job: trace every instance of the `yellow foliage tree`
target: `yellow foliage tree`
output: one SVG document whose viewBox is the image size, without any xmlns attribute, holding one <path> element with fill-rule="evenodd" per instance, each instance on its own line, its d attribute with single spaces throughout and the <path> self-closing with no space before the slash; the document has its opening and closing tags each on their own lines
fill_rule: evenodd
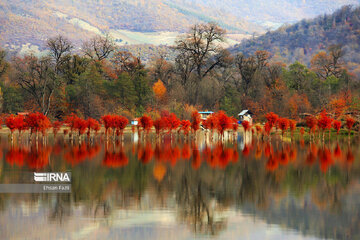
<svg viewBox="0 0 360 240">
<path fill-rule="evenodd" d="M 162 81 L 159 79 L 155 84 L 154 82 L 153 88 L 152 86 L 155 95 L 158 100 L 163 100 L 166 94 L 167 90 Z"/>
</svg>

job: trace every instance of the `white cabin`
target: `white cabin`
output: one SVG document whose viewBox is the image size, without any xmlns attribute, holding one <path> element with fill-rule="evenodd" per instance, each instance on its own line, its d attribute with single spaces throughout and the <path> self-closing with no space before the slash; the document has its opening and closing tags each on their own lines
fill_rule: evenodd
<svg viewBox="0 0 360 240">
<path fill-rule="evenodd" d="M 243 121 L 248 121 L 251 125 L 253 122 L 253 113 L 249 110 L 245 110 L 241 111 L 238 115 L 239 123 L 241 123 Z"/>
</svg>

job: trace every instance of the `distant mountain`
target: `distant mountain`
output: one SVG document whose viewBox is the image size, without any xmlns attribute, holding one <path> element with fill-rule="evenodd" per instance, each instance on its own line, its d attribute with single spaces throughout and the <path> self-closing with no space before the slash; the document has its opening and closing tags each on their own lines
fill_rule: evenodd
<svg viewBox="0 0 360 240">
<path fill-rule="evenodd" d="M 21 53 L 31 50 L 35 51 L 42 50 L 45 40 L 49 37 L 59 34 L 69 37 L 75 44 L 80 45 L 80 42 L 96 34 L 103 34 L 109 31 L 119 45 L 141 44 L 166 45 L 171 45 L 179 34 L 184 32 L 195 23 L 212 21 L 217 23 L 228 31 L 228 45 L 237 43 L 244 38 L 248 38 L 254 33 L 261 34 L 268 28 L 273 29 L 281 24 L 296 21 L 323 13 L 328 13 L 344 4 L 358 4 L 360 0 L 233 0 L 1 0 L 0 5 L 0 46 Z"/>
<path fill-rule="evenodd" d="M 229 49 L 234 53 L 242 52 L 246 55 L 252 54 L 258 50 L 266 50 L 272 53 L 277 59 L 287 62 L 299 61 L 308 64 L 312 56 L 321 50 L 326 50 L 331 44 L 341 44 L 346 54 L 344 58 L 347 63 L 356 63 L 355 65 L 360 63 L 360 7 L 345 6 L 332 14 L 320 16 L 316 18 L 308 20 L 303 20 L 295 24 L 281 27 L 274 31 L 270 31 L 263 35 L 253 38 L 244 40 L 239 44 Z"/>
<path fill-rule="evenodd" d="M 0 5 L 0 47 L 5 45 L 9 50 L 24 51 L 41 49 L 45 40 L 49 37 L 59 34 L 66 36 L 74 42 L 79 44 L 81 40 L 85 40 L 95 34 L 103 34 L 109 31 L 119 45 L 136 44 L 172 44 L 178 35 L 186 31 L 193 23 L 215 21 L 233 35 L 231 38 L 239 40 L 245 36 L 249 36 L 255 31 L 264 33 L 264 28 L 256 24 L 249 22 L 238 16 L 216 10 L 205 5 L 200 8 L 193 8 L 191 4 L 184 5 L 179 1 L 155 0 L 1 0 Z M 230 45 L 237 42 L 230 41 Z"/>
<path fill-rule="evenodd" d="M 265 27 L 273 29 L 285 23 L 294 23 L 305 18 L 312 18 L 322 14 L 328 14 L 332 13 L 337 9 L 344 5 L 356 5 L 360 4 L 360 0 L 250 0 L 252 1 L 246 0 L 173 0 L 173 2 L 177 2 L 182 5 L 189 6 L 194 9 L 201 9 L 203 5 L 211 9 L 217 9 L 218 12 L 235 15 L 234 16 L 243 18 L 253 23 L 258 23 Z"/>
</svg>

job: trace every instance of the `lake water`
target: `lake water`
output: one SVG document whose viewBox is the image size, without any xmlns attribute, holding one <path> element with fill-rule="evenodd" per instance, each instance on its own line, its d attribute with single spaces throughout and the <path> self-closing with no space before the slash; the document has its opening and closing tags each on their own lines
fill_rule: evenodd
<svg viewBox="0 0 360 240">
<path fill-rule="evenodd" d="M 201 139 L 196 141 L 172 140 L 168 137 L 161 141 L 139 141 L 128 134 L 122 143 L 97 140 L 92 143 L 72 143 L 59 137 L 57 143 L 37 144 L 10 144 L 4 135 L 1 140 L 0 184 L 27 183 L 34 172 L 71 172 L 71 193 L 0 193 L 0 239 L 257 239 L 261 240 L 276 239 L 360 239 L 360 171 L 358 143 L 354 139 L 351 144 L 346 141 L 321 143 L 285 142 L 275 139 L 270 142 L 248 139 L 245 145 L 241 138 L 224 144 L 206 142 Z"/>
</svg>

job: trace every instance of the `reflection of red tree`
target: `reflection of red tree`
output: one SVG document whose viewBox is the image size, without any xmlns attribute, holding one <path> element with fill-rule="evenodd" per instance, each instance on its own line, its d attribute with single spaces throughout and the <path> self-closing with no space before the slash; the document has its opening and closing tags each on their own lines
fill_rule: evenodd
<svg viewBox="0 0 360 240">
<path fill-rule="evenodd" d="M 355 159 L 353 154 L 350 148 L 349 148 L 346 155 L 346 162 L 349 166 L 350 165 L 353 163 L 354 159 Z"/>
<path fill-rule="evenodd" d="M 265 146 L 264 153 L 265 157 L 270 157 L 273 152 L 273 149 L 271 145 L 269 144 L 271 143 L 266 143 Z"/>
<path fill-rule="evenodd" d="M 274 155 L 270 155 L 270 156 L 266 164 L 266 169 L 269 171 L 274 171 L 278 168 L 278 164 L 277 160 L 272 156 Z"/>
<path fill-rule="evenodd" d="M 341 159 L 342 155 L 342 152 L 340 147 L 338 143 L 337 143 L 336 147 L 334 149 L 334 155 L 337 159 Z"/>
<path fill-rule="evenodd" d="M 316 156 L 310 151 L 309 151 L 306 158 L 306 164 L 310 166 L 314 164 L 316 160 Z"/>
<path fill-rule="evenodd" d="M 64 157 L 68 163 L 69 163 L 73 166 L 85 161 L 88 155 L 87 146 L 84 144 L 74 146 L 72 146 L 69 151 L 65 153 Z"/>
<path fill-rule="evenodd" d="M 284 148 L 281 152 L 278 152 L 274 155 L 278 156 L 279 162 L 282 165 L 287 165 L 289 161 L 289 156 L 287 152 L 286 150 L 285 152 Z"/>
<path fill-rule="evenodd" d="M 195 145 L 193 148 L 193 152 L 192 156 L 193 156 L 192 162 L 192 166 L 195 170 L 200 168 L 201 164 L 201 159 L 199 151 L 197 146 Z"/>
<path fill-rule="evenodd" d="M 20 167 L 21 167 L 24 165 L 24 161 L 28 153 L 26 150 L 17 148 L 11 148 L 6 154 L 5 158 L 6 160 L 10 165 L 14 165 L 14 164 Z"/>
<path fill-rule="evenodd" d="M 188 144 L 184 144 L 182 148 L 181 155 L 182 159 L 190 159 L 191 155 L 191 150 L 189 145 Z"/>
<path fill-rule="evenodd" d="M 115 153 L 108 151 L 105 152 L 105 155 L 102 163 L 104 166 L 112 168 L 123 167 L 127 165 L 129 161 L 127 156 L 126 155 L 122 149 L 119 153 Z"/>
<path fill-rule="evenodd" d="M 242 149 L 242 154 L 244 157 L 248 157 L 250 153 L 250 149 L 249 145 L 245 144 L 243 150 Z"/>
<path fill-rule="evenodd" d="M 150 162 L 152 158 L 154 153 L 152 149 L 152 147 L 150 143 L 147 143 L 144 149 L 140 147 L 138 151 L 138 158 L 142 163 L 146 164 Z"/>
<path fill-rule="evenodd" d="M 289 160 L 291 161 L 295 161 L 297 156 L 297 151 L 295 147 L 293 145 L 292 148 L 289 149 Z"/>
<path fill-rule="evenodd" d="M 331 151 L 327 148 L 325 147 L 321 150 L 320 151 L 319 157 L 320 163 L 320 168 L 322 172 L 326 172 L 329 167 L 333 164 L 332 156 Z"/>
<path fill-rule="evenodd" d="M 38 170 L 43 168 L 47 165 L 48 165 L 49 160 L 51 151 L 51 148 L 49 147 L 45 147 L 40 145 L 37 147 L 33 146 L 31 149 L 30 153 L 28 154 L 27 155 L 26 161 L 29 168 Z"/>
<path fill-rule="evenodd" d="M 171 152 L 169 160 L 171 165 L 171 166 L 175 166 L 177 162 L 181 155 L 180 149 L 177 147 L 175 147 L 171 149 Z"/>
</svg>

